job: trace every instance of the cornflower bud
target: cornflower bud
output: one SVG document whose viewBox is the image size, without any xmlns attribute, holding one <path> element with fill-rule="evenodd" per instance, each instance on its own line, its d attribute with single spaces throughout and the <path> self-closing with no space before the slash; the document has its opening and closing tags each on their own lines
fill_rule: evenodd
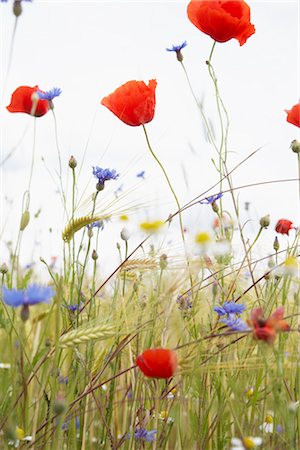
<svg viewBox="0 0 300 450">
<path fill-rule="evenodd" d="M 75 169 L 77 165 L 77 161 L 73 155 L 72 154 L 70 158 L 69 159 L 69 163 L 68 161 L 69 166 L 71 169 Z"/>
</svg>

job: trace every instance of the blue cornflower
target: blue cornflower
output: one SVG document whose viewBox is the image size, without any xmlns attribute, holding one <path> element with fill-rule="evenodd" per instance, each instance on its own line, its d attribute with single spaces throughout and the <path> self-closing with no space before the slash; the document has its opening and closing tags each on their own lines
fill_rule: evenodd
<svg viewBox="0 0 300 450">
<path fill-rule="evenodd" d="M 104 222 L 101 220 L 97 221 L 96 221 L 88 225 L 87 226 L 88 229 L 95 228 L 100 228 L 98 229 L 103 230 L 104 228 Z"/>
<path fill-rule="evenodd" d="M 141 427 L 141 428 L 136 429 L 134 435 L 135 439 L 141 440 L 145 442 L 151 442 L 155 441 L 156 437 L 155 435 L 157 432 L 157 430 L 151 430 L 149 431 L 144 428 Z M 129 436 L 130 438 L 130 433 Z"/>
<path fill-rule="evenodd" d="M 42 92 L 39 90 L 37 91 L 38 95 L 41 100 L 46 100 L 51 101 L 56 97 L 60 96 L 60 95 L 62 92 L 63 91 L 59 88 L 55 87 L 46 92 Z"/>
<path fill-rule="evenodd" d="M 98 180 L 96 187 L 97 190 L 100 191 L 104 189 L 104 185 L 105 181 L 114 180 L 116 180 L 119 176 L 116 171 L 115 169 L 108 169 L 110 168 L 103 169 L 97 166 L 93 167 L 93 174 Z"/>
<path fill-rule="evenodd" d="M 63 305 L 65 308 L 72 312 L 74 312 L 82 308 L 82 303 L 78 304 L 80 305 L 76 304 L 73 304 Z"/>
<path fill-rule="evenodd" d="M 220 316 L 232 314 L 241 314 L 245 309 L 245 305 L 243 304 L 238 304 L 232 301 L 230 302 L 223 302 L 225 303 L 221 306 L 218 306 L 214 307 L 214 311 Z"/>
<path fill-rule="evenodd" d="M 181 50 L 187 46 L 187 42 L 185 40 L 182 44 L 178 45 L 172 45 L 172 48 L 166 48 L 166 51 L 173 52 L 175 52 L 178 61 L 181 62 L 183 61 L 183 56 L 181 52 Z"/>
<path fill-rule="evenodd" d="M 46 287 L 35 284 L 31 284 L 25 290 L 9 289 L 3 285 L 2 291 L 3 295 L 3 299 L 6 304 L 15 308 L 21 306 L 29 306 L 43 302 L 48 303 L 55 294 L 51 286 Z"/>
<path fill-rule="evenodd" d="M 222 324 L 223 323 L 233 331 L 244 331 L 249 330 L 249 328 L 247 324 L 240 318 L 238 317 L 234 314 L 230 314 L 225 318 L 221 319 Z"/>
<path fill-rule="evenodd" d="M 136 177 L 140 178 L 145 179 L 145 170 L 142 171 L 136 174 Z"/>
<path fill-rule="evenodd" d="M 207 197 L 205 200 L 199 201 L 200 204 L 213 204 L 216 200 L 220 199 L 223 195 L 223 193 L 218 193 L 218 194 Z"/>
</svg>

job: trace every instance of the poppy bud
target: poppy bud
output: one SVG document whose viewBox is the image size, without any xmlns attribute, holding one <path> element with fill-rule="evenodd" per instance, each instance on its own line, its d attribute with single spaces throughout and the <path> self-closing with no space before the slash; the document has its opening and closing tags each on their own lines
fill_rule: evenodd
<svg viewBox="0 0 300 450">
<path fill-rule="evenodd" d="M 167 268 L 168 263 L 167 259 L 167 255 L 166 254 L 162 254 L 160 257 L 160 269 L 163 270 Z"/>
<path fill-rule="evenodd" d="M 125 226 L 121 231 L 120 235 L 122 240 L 126 241 L 125 242 L 129 240 L 130 236 L 130 235 L 129 231 Z"/>
<path fill-rule="evenodd" d="M 96 250 L 94 249 L 92 253 L 92 256 L 91 256 L 94 261 L 96 261 L 98 258 L 98 254 Z"/>
<path fill-rule="evenodd" d="M 260 223 L 259 221 L 261 227 L 263 228 L 267 228 L 270 224 L 270 216 L 269 214 L 265 216 L 264 216 L 260 219 Z"/>
<path fill-rule="evenodd" d="M 73 169 L 75 169 L 77 165 L 77 161 L 73 155 L 71 155 L 71 156 L 68 163 L 70 168 Z"/>
<path fill-rule="evenodd" d="M 63 414 L 66 408 L 66 402 L 64 396 L 60 393 L 59 393 L 54 403 L 53 408 L 55 414 L 59 415 Z"/>
<path fill-rule="evenodd" d="M 277 237 L 277 235 L 274 240 L 273 247 L 276 252 L 278 252 L 279 248 L 280 248 L 279 241 Z"/>
<path fill-rule="evenodd" d="M 300 152 L 300 142 L 296 141 L 298 140 L 293 140 L 291 143 L 290 147 L 294 153 L 295 153 L 299 154 Z"/>
<path fill-rule="evenodd" d="M 143 374 L 148 377 L 153 378 L 162 378 L 166 379 L 173 376 L 177 368 L 178 363 L 177 359 L 177 355 L 174 350 L 166 349 L 159 348 L 157 349 L 149 349 L 145 351 L 137 357 L 136 362 Z"/>
<path fill-rule="evenodd" d="M 13 12 L 15 16 L 15 17 L 19 17 L 22 13 L 22 11 L 21 0 L 15 0 L 13 6 Z"/>
<path fill-rule="evenodd" d="M 3 263 L 0 267 L 0 273 L 4 275 L 5 274 L 8 272 L 8 267 L 6 263 Z"/>
<path fill-rule="evenodd" d="M 20 223 L 20 231 L 24 231 L 24 230 L 27 226 L 30 220 L 30 214 L 28 210 L 26 210 L 22 215 Z"/>
</svg>

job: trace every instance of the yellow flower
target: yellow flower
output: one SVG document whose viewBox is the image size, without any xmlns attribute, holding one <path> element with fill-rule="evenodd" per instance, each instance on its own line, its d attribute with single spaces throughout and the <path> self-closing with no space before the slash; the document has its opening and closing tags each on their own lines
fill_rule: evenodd
<svg viewBox="0 0 300 450">
<path fill-rule="evenodd" d="M 15 429 L 16 437 L 19 440 L 23 440 L 25 436 L 25 434 L 24 430 L 20 428 L 17 425 L 16 427 L 16 431 Z"/>
<path fill-rule="evenodd" d="M 195 240 L 196 243 L 201 245 L 205 245 L 209 244 L 212 240 L 212 239 L 209 233 L 207 232 L 201 232 L 196 235 Z"/>
<path fill-rule="evenodd" d="M 118 218 L 122 221 L 128 221 L 129 219 L 128 215 L 124 214 L 122 215 Z"/>
<path fill-rule="evenodd" d="M 155 220 L 157 221 L 149 222 L 144 222 L 140 224 L 140 228 L 144 231 L 148 233 L 152 233 L 158 231 L 164 224 L 164 222 L 160 220 Z"/>
</svg>

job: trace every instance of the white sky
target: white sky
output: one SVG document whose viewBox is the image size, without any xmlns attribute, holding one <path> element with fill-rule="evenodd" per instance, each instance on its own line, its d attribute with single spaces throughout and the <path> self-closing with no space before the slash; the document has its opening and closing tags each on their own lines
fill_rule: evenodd
<svg viewBox="0 0 300 450">
<path fill-rule="evenodd" d="M 39 86 L 43 91 L 58 85 L 64 92 L 54 100 L 65 177 L 70 174 L 66 163 L 72 153 L 81 165 L 86 148 L 79 185 L 80 193 L 89 181 L 88 193 L 93 191 L 94 182 L 90 177 L 92 165 L 114 168 L 123 175 L 120 182 L 110 182 L 110 191 L 124 183 L 124 189 L 137 181 L 135 174 L 145 169 L 148 186 L 136 192 L 141 196 L 151 193 L 156 207 L 162 202 L 162 206 L 157 213 L 144 211 L 139 214 L 140 220 L 163 218 L 176 209 L 159 169 L 151 159 L 141 128 L 126 126 L 100 104 L 101 99 L 126 81 L 157 79 L 157 102 L 155 118 L 147 127 L 154 150 L 163 162 L 181 202 L 186 202 L 214 184 L 219 179 L 210 159 L 217 155 L 206 141 L 200 117 L 175 54 L 166 52 L 165 48 L 187 40 L 188 45 L 183 51 L 185 64 L 199 99 L 204 98 L 205 110 L 218 129 L 213 89 L 205 63 L 213 41 L 194 27 L 185 15 L 188 2 L 159 1 L 155 2 L 49 1 L 36 0 L 31 3 L 23 2 L 23 13 L 18 22 L 11 69 L 5 87 L 4 82 L 14 21 L 11 2 L 0 4 L 1 24 L 1 162 L 10 153 L 27 129 L 25 137 L 2 168 L 1 187 L 2 200 L 1 221 L 5 224 L 4 241 L 16 240 L 22 197 L 28 183 L 33 137 L 33 119 L 25 114 L 10 114 L 4 107 L 9 104 L 11 93 L 20 85 Z M 258 147 L 263 146 L 262 150 L 235 173 L 233 177 L 235 186 L 262 181 L 297 177 L 297 158 L 289 149 L 290 141 L 299 139 L 299 130 L 286 122 L 284 110 L 292 107 L 300 98 L 299 41 L 299 1 L 247 1 L 251 8 L 251 20 L 257 31 L 241 48 L 236 40 L 217 45 L 213 59 L 221 93 L 231 119 L 229 142 L 230 153 L 228 166 L 232 167 Z M 55 177 L 58 166 L 52 113 L 37 119 L 36 156 L 31 196 L 31 216 L 41 207 L 40 217 L 31 222 L 24 234 L 22 259 L 24 263 L 61 253 L 61 232 L 63 223 L 56 189 L 48 171 Z M 255 220 L 270 212 L 273 224 L 281 217 L 289 218 L 299 225 L 298 183 L 285 183 L 242 190 L 239 199 L 242 210 L 245 201 L 251 202 L 249 217 Z M 192 234 L 207 228 L 213 217 L 209 207 L 197 206 L 185 220 Z M 115 252 L 115 241 L 122 226 L 119 222 L 114 229 L 115 235 L 106 234 L 104 250 Z M 7 257 L 6 246 L 1 242 L 1 261 Z M 228 194 L 224 199 L 225 206 L 232 211 L 231 199 Z M 249 225 L 249 234 L 257 228 L 254 223 Z M 183 170 L 187 175 L 188 187 L 184 179 Z M 270 230 L 270 243 L 275 234 Z M 7 196 L 13 204 L 2 199 Z"/>
</svg>

